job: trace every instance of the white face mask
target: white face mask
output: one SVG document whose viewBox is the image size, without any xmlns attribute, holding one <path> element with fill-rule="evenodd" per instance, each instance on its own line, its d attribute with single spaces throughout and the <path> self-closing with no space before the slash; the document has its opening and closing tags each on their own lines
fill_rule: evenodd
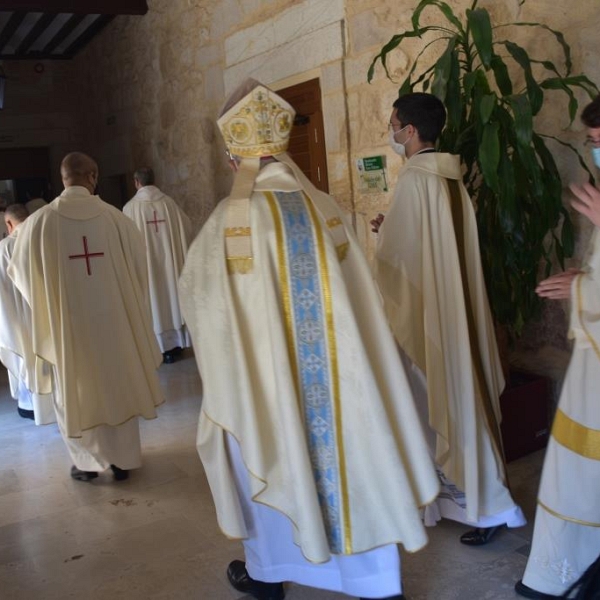
<svg viewBox="0 0 600 600">
<path fill-rule="evenodd" d="M 596 167 L 600 168 L 600 147 L 593 147 L 592 150 L 592 156 Z"/>
<path fill-rule="evenodd" d="M 401 129 L 396 131 L 390 128 L 389 135 L 389 144 L 393 151 L 397 154 L 404 157 L 406 154 L 405 144 L 396 141 L 395 136 L 398 133 L 402 131 L 408 127 L 408 125 Z"/>
</svg>

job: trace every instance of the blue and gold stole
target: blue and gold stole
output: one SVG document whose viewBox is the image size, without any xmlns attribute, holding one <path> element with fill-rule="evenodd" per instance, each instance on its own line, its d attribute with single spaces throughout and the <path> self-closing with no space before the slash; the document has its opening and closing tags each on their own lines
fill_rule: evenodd
<svg viewBox="0 0 600 600">
<path fill-rule="evenodd" d="M 332 553 L 341 554 L 351 553 L 352 547 L 344 448 L 342 437 L 342 415 L 340 401 L 340 388 L 330 280 L 324 237 L 324 228 L 310 199 L 302 191 L 294 192 L 265 192 L 274 221 L 278 252 L 278 263 L 283 309 L 285 314 L 287 345 L 298 397 L 301 403 L 312 467 L 325 528 Z"/>
</svg>

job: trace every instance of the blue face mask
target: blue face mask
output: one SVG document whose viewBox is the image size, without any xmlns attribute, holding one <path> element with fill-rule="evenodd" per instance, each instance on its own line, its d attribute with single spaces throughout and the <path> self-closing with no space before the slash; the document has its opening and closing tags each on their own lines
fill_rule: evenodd
<svg viewBox="0 0 600 600">
<path fill-rule="evenodd" d="M 600 168 L 600 147 L 593 147 L 592 150 L 592 156 L 596 167 Z"/>
</svg>

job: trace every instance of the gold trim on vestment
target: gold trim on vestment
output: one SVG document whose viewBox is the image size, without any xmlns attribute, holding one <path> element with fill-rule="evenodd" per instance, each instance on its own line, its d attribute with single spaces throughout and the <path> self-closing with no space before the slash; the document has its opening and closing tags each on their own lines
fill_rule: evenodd
<svg viewBox="0 0 600 600">
<path fill-rule="evenodd" d="M 586 327 L 584 323 L 583 314 L 583 304 L 581 288 L 583 275 L 579 275 L 577 279 L 577 283 L 576 287 L 577 291 L 577 306 L 580 325 L 593 348 L 597 356 L 600 360 L 600 348 L 598 344 Z"/>
<path fill-rule="evenodd" d="M 327 328 L 327 332 L 331 367 L 331 377 L 336 424 L 336 437 L 339 459 L 340 482 L 342 501 L 342 514 L 344 533 L 344 550 L 346 554 L 352 554 L 352 531 L 349 510 L 349 497 L 342 425 L 342 415 L 337 345 L 335 334 L 332 298 L 329 274 L 323 231 L 314 206 L 307 194 L 303 192 L 316 235 L 317 249 L 321 266 L 321 278 Z"/>
<path fill-rule="evenodd" d="M 276 237 L 277 253 L 279 272 L 280 289 L 282 297 L 285 320 L 285 328 L 288 351 L 296 393 L 298 400 L 301 398 L 300 383 L 294 339 L 294 333 L 291 294 L 286 259 L 287 255 L 285 245 L 283 227 L 279 210 L 273 193 L 265 190 L 264 194 L 267 200 L 272 215 Z"/>
<path fill-rule="evenodd" d="M 251 227 L 229 227 L 225 229 L 225 237 L 245 237 L 251 235 Z"/>
<path fill-rule="evenodd" d="M 249 257 L 245 256 L 241 257 L 231 256 L 226 257 L 226 262 L 227 270 L 228 274 L 247 274 L 253 271 L 253 257 Z"/>
<path fill-rule="evenodd" d="M 338 256 L 338 260 L 341 262 L 346 258 L 349 248 L 349 242 L 347 242 L 336 246 L 336 251 Z"/>
<path fill-rule="evenodd" d="M 325 222 L 330 229 L 336 226 L 341 225 L 342 225 L 342 220 L 338 217 L 334 217 L 329 219 Z"/>
<path fill-rule="evenodd" d="M 504 458 L 503 447 L 500 429 L 493 407 L 493 403 L 486 380 L 480 349 L 478 345 L 478 337 L 474 311 L 471 300 L 468 272 L 466 260 L 466 243 L 464 231 L 464 219 L 461 190 L 457 180 L 446 178 L 449 192 L 452 218 L 453 222 L 460 268 L 470 346 L 471 360 L 475 377 L 473 382 L 475 397 L 480 399 L 480 405 L 489 432 L 492 445 L 499 463 L 503 483 L 509 487 L 507 473 Z"/>
<path fill-rule="evenodd" d="M 209 421 L 223 432 L 232 436 L 236 441 L 239 447 L 242 463 L 249 475 L 265 485 L 265 487 L 256 494 L 251 496 L 251 501 L 273 510 L 282 515 L 289 520 L 295 531 L 300 532 L 300 528 L 293 518 L 281 509 L 258 498 L 269 488 L 268 481 L 259 476 L 250 469 L 245 461 L 243 449 L 241 442 L 235 434 L 213 418 L 202 408 L 200 416 L 204 415 Z M 360 551 L 363 552 L 369 552 L 376 549 L 390 545 L 402 545 L 406 552 L 412 554 L 418 552 L 428 545 L 430 539 L 426 539 L 425 543 L 417 549 L 411 550 L 407 550 L 402 539 L 391 540 Z M 305 559 L 310 563 L 316 565 L 324 564 L 330 562 L 331 558 L 321 561 L 316 561 L 311 559 L 306 555 L 302 546 L 293 539 L 293 543 L 300 551 Z M 231 536 L 223 529 L 218 519 L 217 524 L 222 534 L 228 539 L 234 541 L 243 541 L 250 538 L 250 536 L 244 537 Z M 330 551 L 330 556 L 342 556 L 346 554 L 337 554 Z M 230 457 L 229 448 L 225 447 L 226 454 Z M 427 505 L 433 503 L 437 497 L 436 495 Z M 237 490 L 237 483 L 235 483 L 236 488 Z M 213 502 L 215 498 L 213 494 Z"/>
<path fill-rule="evenodd" d="M 154 420 L 159 416 L 156 414 L 152 417 L 146 417 L 142 414 L 137 414 L 129 417 L 123 421 L 117 424 L 101 423 L 89 427 L 79 428 L 82 434 L 102 426 L 111 427 L 119 427 L 136 418 L 141 418 L 148 421 L 150 420 Z M 68 434 L 66 424 L 66 410 L 64 402 L 61 406 L 64 417 L 63 419 L 65 426 L 65 433 L 68 439 L 79 440 L 83 438 L 83 435 L 72 436 Z M 158 404 L 154 404 L 154 409 L 165 403 L 165 398 Z"/>
<path fill-rule="evenodd" d="M 589 428 L 575 421 L 565 414 L 562 410 L 558 409 L 552 427 L 551 436 L 561 445 L 575 453 L 586 458 L 594 460 L 600 460 L 600 430 Z"/>
<path fill-rule="evenodd" d="M 600 523 L 589 522 L 577 519 L 563 515 L 551 509 L 538 499 L 538 505 L 547 512 L 553 516 L 562 520 L 584 526 L 593 527 L 600 527 Z"/>
</svg>

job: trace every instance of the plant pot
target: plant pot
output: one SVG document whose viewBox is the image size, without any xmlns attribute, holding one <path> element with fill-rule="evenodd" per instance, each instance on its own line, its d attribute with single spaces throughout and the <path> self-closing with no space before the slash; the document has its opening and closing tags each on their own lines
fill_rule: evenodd
<svg viewBox="0 0 600 600">
<path fill-rule="evenodd" d="M 501 430 L 506 462 L 511 461 L 546 447 L 550 432 L 551 383 L 550 378 L 522 371 L 511 370 L 507 386 L 500 398 L 500 405 L 502 416 Z"/>
</svg>

